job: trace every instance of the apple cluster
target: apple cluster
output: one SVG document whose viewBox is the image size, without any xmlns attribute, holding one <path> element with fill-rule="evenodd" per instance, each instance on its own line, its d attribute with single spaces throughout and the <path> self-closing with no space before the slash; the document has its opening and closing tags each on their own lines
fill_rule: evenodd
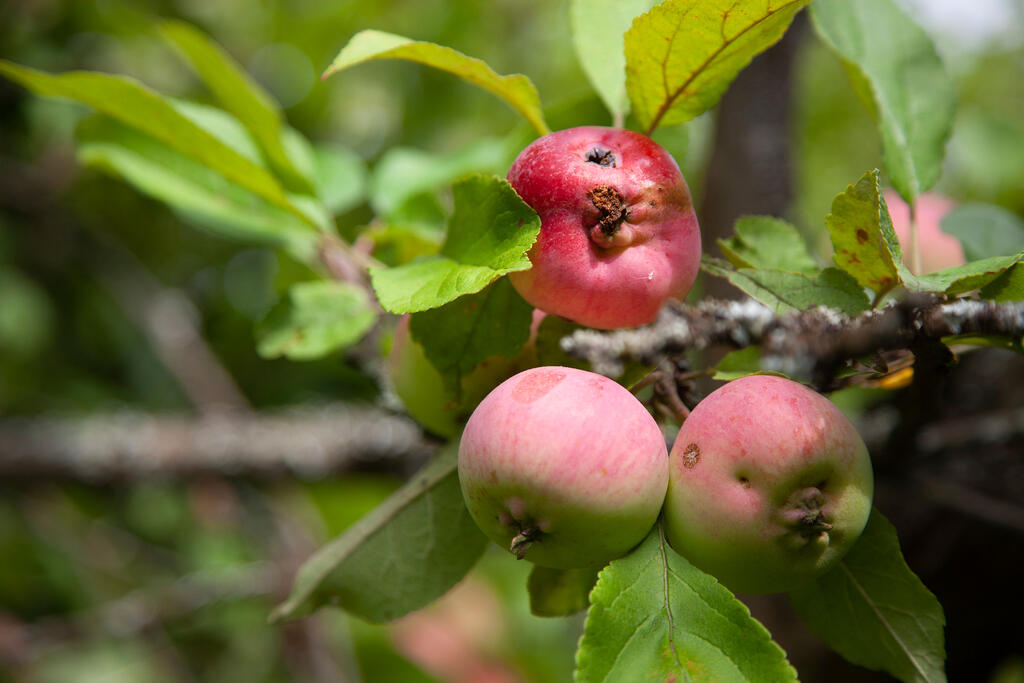
<svg viewBox="0 0 1024 683">
<path fill-rule="evenodd" d="M 873 475 L 866 447 L 849 420 L 825 397 L 790 379 L 758 375 L 735 380 L 710 394 L 688 415 L 669 453 L 663 432 L 642 403 L 625 388 L 604 376 L 571 367 L 529 367 L 501 382 L 474 409 L 461 435 L 458 460 L 459 477 L 466 506 L 483 533 L 521 559 L 552 568 L 598 567 L 629 552 L 647 536 L 661 515 L 666 539 L 674 549 L 737 593 L 765 593 L 789 590 L 826 572 L 847 552 L 864 529 L 871 509 Z M 676 163 L 666 151 L 642 134 L 610 128 L 580 127 L 546 135 L 524 149 L 507 174 L 510 184 L 541 217 L 541 233 L 529 254 L 533 268 L 509 276 L 518 293 L 539 310 L 599 329 L 631 327 L 651 322 L 667 300 L 685 296 L 696 276 L 701 250 L 700 237 L 689 191 Z"/>
</svg>

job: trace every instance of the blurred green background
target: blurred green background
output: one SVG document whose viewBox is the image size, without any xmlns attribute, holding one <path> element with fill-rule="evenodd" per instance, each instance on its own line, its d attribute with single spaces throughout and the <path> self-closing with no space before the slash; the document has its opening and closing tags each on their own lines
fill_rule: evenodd
<svg viewBox="0 0 1024 683">
<path fill-rule="evenodd" d="M 213 469 L 204 475 L 90 482 L 12 475 L 0 483 L 0 681 L 569 681 L 580 619 L 544 620 L 530 617 L 524 589 L 527 568 L 495 550 L 456 592 L 429 610 L 388 626 L 369 626 L 329 610 L 301 622 L 270 626 L 265 619 L 302 560 L 392 491 L 417 462 L 362 463 L 330 478 L 240 477 Z M 222 401 L 259 411 L 350 402 L 395 406 L 380 378 L 376 347 L 303 363 L 259 358 L 253 329 L 293 283 L 313 277 L 305 266 L 272 249 L 232 242 L 198 229 L 116 179 L 76 164 L 72 130 L 88 111 L 68 103 L 39 99 L 0 79 L 0 424 L 25 426 L 42 419 L 85 419 L 122 414 L 195 415 Z M 371 62 L 321 81 L 319 75 L 356 31 L 370 27 L 447 45 L 488 62 L 498 73 L 525 73 L 537 84 L 552 127 L 611 123 L 574 59 L 566 2 L 398 0 L 374 2 L 303 0 L 33 0 L 0 3 L 0 57 L 52 72 L 84 68 L 131 75 L 166 94 L 205 101 L 208 97 L 189 70 L 150 30 L 152 17 L 175 17 L 194 23 L 214 37 L 280 101 L 291 124 L 314 141 L 341 146 L 361 158 L 366 173 L 351 177 L 346 208 L 335 218 L 342 233 L 350 236 L 373 219 L 375 205 L 423 170 L 403 163 L 395 148 L 418 150 L 465 167 L 502 174 L 528 135 L 517 115 L 499 100 L 446 74 L 402 62 Z M 966 28 L 951 21 L 944 3 L 907 3 L 935 38 L 960 88 L 961 107 L 939 191 L 960 200 L 981 200 L 1024 214 L 1024 2 L 990 2 L 972 12 L 990 18 Z M 795 191 L 790 217 L 811 240 L 819 242 L 832 197 L 881 160 L 876 132 L 836 59 L 807 31 L 797 56 L 791 137 Z M 183 373 L 161 344 L 158 299 L 172 294 L 173 312 L 201 336 L 203 352 L 184 361 L 224 376 L 213 388 L 183 386 Z M 711 147 L 713 113 L 657 137 L 676 155 L 697 198 Z M 445 194 L 427 192 L 421 201 L 441 211 Z M 1004 680 L 1021 680 L 1020 662 L 1010 663 Z"/>
</svg>

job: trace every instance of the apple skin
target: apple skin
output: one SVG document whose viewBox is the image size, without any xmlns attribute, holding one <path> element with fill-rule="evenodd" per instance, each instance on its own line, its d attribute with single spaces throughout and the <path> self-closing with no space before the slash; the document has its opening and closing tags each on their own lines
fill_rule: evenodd
<svg viewBox="0 0 1024 683">
<path fill-rule="evenodd" d="M 539 325 L 545 316 L 544 312 L 534 309 L 530 338 L 521 352 L 514 357 L 494 356 L 484 359 L 462 380 L 462 399 L 454 402 L 445 389 L 442 377 L 427 358 L 421 345 L 411 338 L 409 327 L 410 315 L 403 315 L 396 326 L 388 362 L 388 373 L 394 390 L 409 414 L 422 426 L 432 433 L 445 438 L 457 437 L 474 408 L 491 390 L 504 380 L 525 368 L 536 365 L 535 339 Z"/>
<path fill-rule="evenodd" d="M 787 591 L 820 576 L 837 563 L 861 535 L 872 508 L 873 474 L 868 450 L 852 424 L 828 399 L 795 381 L 773 376 L 748 376 L 720 387 L 698 404 L 684 422 L 670 454 L 670 480 L 663 517 L 666 535 L 672 547 L 696 566 L 709 573 L 735 593 L 773 593 Z"/>
<path fill-rule="evenodd" d="M 626 389 L 602 375 L 568 367 L 546 366 L 523 371 L 502 383 L 483 400 L 471 416 L 461 437 L 458 460 L 459 478 L 467 508 L 482 531 L 497 544 L 538 565 L 555 568 L 598 567 L 626 553 L 644 539 L 656 521 L 664 500 L 668 476 L 668 456 L 663 433 L 642 404 Z"/>
<path fill-rule="evenodd" d="M 539 214 L 542 222 L 540 235 L 528 255 L 534 267 L 508 275 L 520 295 L 537 308 L 593 328 L 610 329 L 633 327 L 652 322 L 667 299 L 685 297 L 697 276 L 701 252 L 701 237 L 689 190 L 674 158 L 665 150 L 645 135 L 622 129 L 588 126 L 558 131 L 539 138 L 524 149 L 511 166 L 507 179 L 523 200 Z"/>
<path fill-rule="evenodd" d="M 932 193 L 924 193 L 917 198 L 916 207 L 919 247 L 922 273 L 928 273 L 965 264 L 966 258 L 960 241 L 956 237 L 941 231 L 941 222 L 944 216 L 955 207 L 956 202 L 948 197 Z M 909 268 L 910 257 L 910 216 L 909 207 L 894 189 L 886 189 L 883 194 L 897 236 L 903 251 L 903 261 Z"/>
</svg>

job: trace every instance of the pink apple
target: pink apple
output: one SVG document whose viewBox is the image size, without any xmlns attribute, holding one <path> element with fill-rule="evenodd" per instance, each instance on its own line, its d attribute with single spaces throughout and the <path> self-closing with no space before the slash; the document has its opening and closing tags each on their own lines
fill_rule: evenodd
<svg viewBox="0 0 1024 683">
<path fill-rule="evenodd" d="M 669 153 L 646 136 L 627 130 L 599 127 L 579 127 L 551 133 L 534 141 L 521 152 L 508 173 L 508 182 L 539 215 L 542 222 L 539 238 L 529 253 L 533 268 L 510 274 L 511 282 L 520 294 L 535 307 L 590 327 L 605 329 L 633 327 L 652 322 L 665 301 L 686 296 L 697 275 L 701 253 L 701 238 L 689 190 L 676 162 Z"/>
<path fill-rule="evenodd" d="M 604 376 L 568 367 L 547 366 L 524 371 L 503 382 L 480 403 L 467 423 L 460 442 L 458 466 L 460 482 L 468 511 L 487 536 L 520 557 L 542 566 L 564 568 L 600 566 L 639 544 L 654 525 L 664 500 L 668 474 L 667 450 L 662 432 L 646 409 L 629 391 Z"/>
<path fill-rule="evenodd" d="M 860 536 L 870 514 L 873 491 L 873 473 L 867 449 L 851 422 L 826 398 L 797 382 L 774 376 L 748 376 L 722 386 L 698 404 L 684 422 L 670 454 L 670 482 L 664 510 L 665 533 L 672 547 L 695 565 L 718 578 L 727 587 L 737 593 L 767 593 L 787 591 L 826 572 L 838 562 Z"/>
<path fill-rule="evenodd" d="M 962 245 L 957 238 L 942 231 L 941 226 L 942 219 L 956 204 L 954 200 L 937 194 L 927 193 L 919 196 L 916 203 L 916 217 L 918 225 L 918 237 L 922 273 L 928 273 L 965 264 L 966 260 Z M 883 193 L 892 221 L 894 229 L 901 245 L 904 263 L 909 265 L 911 260 L 910 223 L 910 214 L 908 206 L 894 189 L 886 189 Z"/>
</svg>

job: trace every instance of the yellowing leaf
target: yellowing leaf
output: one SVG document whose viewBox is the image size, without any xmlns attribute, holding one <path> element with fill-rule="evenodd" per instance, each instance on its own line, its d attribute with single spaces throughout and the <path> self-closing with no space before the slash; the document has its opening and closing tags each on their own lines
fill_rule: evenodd
<svg viewBox="0 0 1024 683">
<path fill-rule="evenodd" d="M 625 37 L 627 70 L 626 85 L 635 117 L 649 135 L 659 124 L 678 124 L 693 118 L 715 105 L 737 74 L 758 54 L 780 40 L 796 13 L 811 0 L 668 0 L 636 19 Z"/>
<path fill-rule="evenodd" d="M 503 99 L 530 122 L 541 135 L 550 132 L 543 118 L 538 94 L 532 82 L 522 74 L 499 75 L 481 60 L 470 57 L 451 48 L 427 42 L 417 41 L 394 34 L 372 30 L 365 30 L 356 34 L 341 51 L 324 74 L 325 78 L 337 72 L 360 63 L 376 59 L 402 59 L 416 62 L 448 72 L 485 89 Z"/>
</svg>

